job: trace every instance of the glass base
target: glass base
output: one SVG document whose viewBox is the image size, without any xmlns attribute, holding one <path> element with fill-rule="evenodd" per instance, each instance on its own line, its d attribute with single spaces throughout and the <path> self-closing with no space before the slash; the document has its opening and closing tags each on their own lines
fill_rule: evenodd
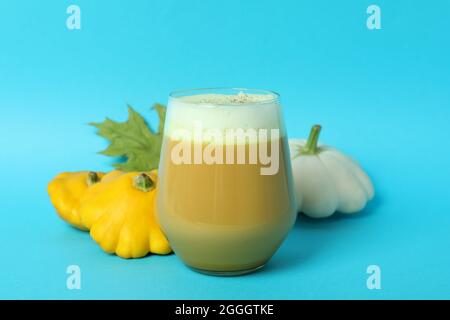
<svg viewBox="0 0 450 320">
<path fill-rule="evenodd" d="M 261 265 L 253 268 L 241 270 L 223 271 L 218 271 L 201 269 L 189 266 L 188 267 L 194 271 L 207 275 L 214 276 L 222 276 L 226 277 L 237 276 L 243 275 L 255 272 L 259 270 L 265 266 L 265 264 Z"/>
</svg>

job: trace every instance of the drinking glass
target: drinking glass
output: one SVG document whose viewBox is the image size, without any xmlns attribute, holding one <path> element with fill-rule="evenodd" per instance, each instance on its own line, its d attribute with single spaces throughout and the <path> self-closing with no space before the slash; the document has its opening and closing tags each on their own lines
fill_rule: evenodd
<svg viewBox="0 0 450 320">
<path fill-rule="evenodd" d="M 215 275 L 236 275 L 251 272 L 264 266 L 280 245 L 295 222 L 296 209 L 287 136 L 281 112 L 278 94 L 272 91 L 236 88 L 214 88 L 177 91 L 170 94 L 167 110 L 159 169 L 159 181 L 157 200 L 157 218 L 174 251 L 186 265 L 197 271 Z"/>
</svg>

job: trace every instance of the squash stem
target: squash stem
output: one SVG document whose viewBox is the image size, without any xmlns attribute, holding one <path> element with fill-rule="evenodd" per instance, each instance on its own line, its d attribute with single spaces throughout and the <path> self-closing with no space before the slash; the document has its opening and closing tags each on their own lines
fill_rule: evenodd
<svg viewBox="0 0 450 320">
<path fill-rule="evenodd" d="M 305 145 L 301 150 L 301 154 L 313 155 L 317 153 L 318 147 L 318 140 L 321 129 L 321 125 L 314 125 L 311 130 L 307 141 Z"/>
<path fill-rule="evenodd" d="M 155 188 L 155 185 L 151 178 L 146 174 L 145 173 L 141 173 L 134 178 L 134 182 L 133 184 L 135 188 L 141 191 L 146 192 L 147 192 Z"/>
<path fill-rule="evenodd" d="M 100 178 L 96 172 L 90 171 L 88 174 L 87 178 L 87 182 L 88 186 L 90 186 L 94 184 L 99 182 L 100 180 Z"/>
</svg>

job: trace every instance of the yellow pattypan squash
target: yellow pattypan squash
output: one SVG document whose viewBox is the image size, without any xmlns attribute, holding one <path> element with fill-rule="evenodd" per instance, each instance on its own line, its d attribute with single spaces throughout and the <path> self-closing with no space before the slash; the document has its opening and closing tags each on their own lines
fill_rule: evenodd
<svg viewBox="0 0 450 320">
<path fill-rule="evenodd" d="M 150 252 L 157 254 L 167 254 L 171 252 L 171 248 L 156 219 L 155 210 L 157 172 L 153 171 L 149 173 L 132 172 L 126 173 L 115 170 L 105 175 L 101 182 L 92 187 L 83 197 L 79 210 L 82 222 L 86 228 L 90 229 L 91 237 L 108 253 L 114 253 L 123 258 L 137 258 L 145 256 Z"/>
<path fill-rule="evenodd" d="M 81 223 L 81 220 L 77 210 L 80 204 L 80 199 L 89 188 L 100 181 L 104 174 L 100 172 L 84 171 L 78 172 L 66 172 L 58 174 L 48 185 L 48 192 L 51 201 L 60 217 L 70 224 L 82 230 L 86 230 L 85 226 Z"/>
</svg>

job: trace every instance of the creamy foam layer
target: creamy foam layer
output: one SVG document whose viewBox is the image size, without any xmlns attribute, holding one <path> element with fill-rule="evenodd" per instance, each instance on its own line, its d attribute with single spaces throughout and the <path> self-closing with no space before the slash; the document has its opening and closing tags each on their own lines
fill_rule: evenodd
<svg viewBox="0 0 450 320">
<path fill-rule="evenodd" d="M 170 107 L 167 116 L 166 128 L 164 133 L 167 138 L 180 139 L 179 135 L 180 129 L 191 133 L 198 132 L 199 126 L 204 131 L 218 131 L 225 135 L 227 130 L 240 128 L 244 130 L 251 129 L 257 130 L 262 129 L 280 129 L 279 132 L 280 137 L 284 136 L 285 132 L 284 128 L 279 128 L 282 121 L 278 103 L 275 95 L 267 94 L 246 94 L 240 93 L 235 95 L 215 94 L 202 94 L 183 97 L 170 100 Z M 199 141 L 199 137 L 193 139 Z M 210 139 L 203 137 L 205 141 Z"/>
<path fill-rule="evenodd" d="M 182 97 L 180 100 L 187 103 L 202 104 L 225 105 L 234 105 L 254 103 L 261 103 L 271 101 L 277 98 L 272 94 L 248 94 L 241 92 L 233 95 L 219 94 L 200 94 Z"/>
</svg>

